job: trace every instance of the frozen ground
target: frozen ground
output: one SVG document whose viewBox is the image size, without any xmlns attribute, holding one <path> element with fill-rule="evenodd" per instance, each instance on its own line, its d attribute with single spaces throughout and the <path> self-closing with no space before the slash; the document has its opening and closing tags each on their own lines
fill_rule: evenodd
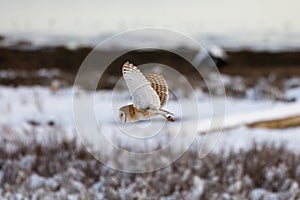
<svg viewBox="0 0 300 200">
<path fill-rule="evenodd" d="M 203 94 L 196 94 L 196 98 L 198 105 L 198 115 L 188 97 L 180 100 L 181 101 L 170 100 L 165 109 L 169 110 L 174 113 L 177 120 L 175 123 L 164 123 L 164 119 L 155 119 L 151 123 L 143 122 L 137 124 L 120 124 L 117 118 L 118 108 L 129 103 L 129 95 L 127 91 L 114 93 L 111 91 L 99 91 L 95 93 L 84 91 L 78 91 L 74 96 L 77 99 L 83 99 L 82 107 L 87 107 L 84 103 L 84 99 L 90 98 L 94 98 L 94 116 L 98 125 L 101 124 L 106 135 L 112 139 L 120 138 L 124 138 L 120 128 L 124 128 L 129 131 L 133 128 L 147 129 L 163 125 L 167 128 L 168 132 L 175 132 L 179 126 L 183 125 L 187 127 L 186 131 L 193 130 L 196 125 L 198 127 L 194 129 L 199 133 L 213 132 L 218 130 L 223 126 L 225 130 L 230 128 L 232 130 L 224 131 L 218 146 L 225 148 L 248 148 L 247 144 L 251 144 L 253 140 L 260 142 L 279 142 L 284 140 L 286 145 L 298 151 L 300 148 L 295 144 L 300 140 L 299 133 L 300 129 L 296 128 L 284 130 L 247 129 L 244 125 L 251 122 L 268 119 L 274 119 L 287 116 L 300 115 L 300 101 L 287 103 L 272 101 L 264 101 L 241 99 L 236 99 L 229 97 L 223 99 L 221 98 L 214 99 L 216 107 L 212 107 L 211 98 Z M 38 130 L 45 128 L 56 128 L 63 129 L 65 133 L 65 137 L 76 137 L 76 132 L 73 113 L 73 89 L 69 88 L 63 89 L 53 92 L 48 87 L 21 87 L 15 88 L 2 86 L 0 89 L 0 126 L 12 129 L 13 132 L 20 133 L 25 129 L 29 129 L 33 127 Z M 220 120 L 219 124 L 212 121 L 213 109 L 221 108 L 225 106 L 224 117 L 221 112 L 215 112 L 215 118 Z M 288 91 L 288 96 L 300 98 L 300 92 L 299 88 L 295 88 Z M 135 135 L 137 137 L 146 137 L 151 135 L 151 133 L 140 132 Z M 236 138 L 234 143 L 229 142 L 232 138 Z M 225 141 L 228 145 L 222 145 Z M 14 137 L 10 135 L 6 137 Z M 221 119 L 224 119 L 223 124 Z"/>
<path fill-rule="evenodd" d="M 152 120 L 152 123 L 145 122 L 134 124 L 120 124 L 116 119 L 118 107 L 126 104 L 130 101 L 128 92 L 99 91 L 95 93 L 80 90 L 76 90 L 74 98 L 84 100 L 90 97 L 94 97 L 94 114 L 97 124 L 95 128 L 87 114 L 82 117 L 92 124 L 82 124 L 87 131 L 79 136 L 96 143 L 92 146 L 107 154 L 113 163 L 119 155 L 109 148 L 107 143 L 98 141 L 99 123 L 104 135 L 113 143 L 120 147 L 133 152 L 146 152 L 156 150 L 166 145 L 177 133 L 183 144 L 190 131 L 196 130 L 196 136 L 195 141 L 186 154 L 172 165 L 159 171 L 142 175 L 133 175 L 118 172 L 103 166 L 89 155 L 86 151 L 82 150 L 75 126 L 73 108 L 73 88 L 67 88 L 54 91 L 46 87 L 21 87 L 15 88 L 1 86 L 0 91 L 0 110 L 1 146 L 0 150 L 4 153 L 0 160 L 2 166 L 0 173 L 2 197 L 8 198 L 13 196 L 18 199 L 22 197 L 33 198 L 41 197 L 78 199 L 79 198 L 104 199 L 119 198 L 124 199 L 136 197 L 142 199 L 150 195 L 165 199 L 188 197 L 196 199 L 201 197 L 206 199 L 214 195 L 214 199 L 238 199 L 246 197 L 250 199 L 281 199 L 292 198 L 296 199 L 299 194 L 299 177 L 300 127 L 279 130 L 257 129 L 247 128 L 244 124 L 264 119 L 274 119 L 279 117 L 300 114 L 300 92 L 299 88 L 290 89 L 286 94 L 298 99 L 294 102 L 287 103 L 272 101 L 227 98 L 225 103 L 226 113 L 224 120 L 225 129 L 220 136 L 217 130 L 221 127 L 211 124 L 212 108 L 211 98 L 202 93 L 196 93 L 196 100 L 198 104 L 199 114 L 194 112 L 195 108 L 188 98 L 181 99 L 181 107 L 178 100 L 170 100 L 166 108 L 176 114 L 176 123 L 164 123 L 163 119 Z M 199 151 L 213 150 L 209 155 L 202 159 L 197 158 Z M 120 158 L 115 162 L 123 162 L 126 168 L 127 157 Z M 167 186 L 155 186 L 163 183 L 162 177 L 167 180 Z M 180 126 L 185 126 L 184 132 L 180 132 Z M 221 106 L 219 97 L 216 104 Z M 87 104 L 81 104 L 82 108 L 86 108 Z M 216 190 L 209 189 L 213 184 Z M 189 110 L 187 116 L 183 109 Z M 210 134 L 204 134 L 211 128 Z M 158 134 L 152 135 L 153 130 Z M 176 145 L 172 148 L 181 148 Z M 138 138 L 144 138 L 143 142 Z"/>
<path fill-rule="evenodd" d="M 273 31 L 271 36 L 268 32 L 264 33 L 246 32 L 241 31 L 237 32 L 232 32 L 229 34 L 211 33 L 207 33 L 187 35 L 187 36 L 191 37 L 201 45 L 208 47 L 215 44 L 219 44 L 220 45 L 228 50 L 237 51 L 241 50 L 266 51 L 274 52 L 281 51 L 295 51 L 299 50 L 299 45 L 298 32 L 292 32 L 286 33 L 279 31 L 277 32 Z M 114 34 L 110 32 L 101 34 L 85 36 L 81 36 L 69 34 L 64 35 L 44 33 L 20 32 L 22 33 L 14 33 L 4 34 L 5 39 L 0 42 L 0 47 L 12 47 L 24 50 L 33 50 L 48 46 L 65 46 L 72 49 L 82 46 L 93 46 L 97 45 Z M 185 40 L 184 41 L 172 38 L 168 35 L 161 35 L 157 38 L 152 35 L 146 39 L 160 48 L 176 48 L 184 46 L 189 47 Z M 111 47 L 108 49 L 117 47 L 121 49 L 130 47 L 132 48 L 145 43 L 145 35 L 140 36 L 136 36 L 129 41 L 115 40 Z"/>
</svg>

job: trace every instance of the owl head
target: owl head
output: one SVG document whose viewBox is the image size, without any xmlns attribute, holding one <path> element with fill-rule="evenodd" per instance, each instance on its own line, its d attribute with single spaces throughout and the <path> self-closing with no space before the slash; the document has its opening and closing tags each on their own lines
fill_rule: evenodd
<svg viewBox="0 0 300 200">
<path fill-rule="evenodd" d="M 135 107 L 131 104 L 132 105 L 127 105 L 120 108 L 119 111 L 119 118 L 121 122 L 134 122 L 138 121 L 137 114 Z"/>
<path fill-rule="evenodd" d="M 129 116 L 129 108 L 128 106 L 124 106 L 119 109 L 119 113 L 118 116 L 120 121 L 123 122 L 127 122 L 128 120 L 127 121 L 127 116 Z"/>
</svg>

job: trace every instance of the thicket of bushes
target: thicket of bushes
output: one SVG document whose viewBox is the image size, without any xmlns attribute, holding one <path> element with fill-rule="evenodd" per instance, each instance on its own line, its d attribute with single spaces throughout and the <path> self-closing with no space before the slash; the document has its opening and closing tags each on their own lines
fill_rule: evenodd
<svg viewBox="0 0 300 200">
<path fill-rule="evenodd" d="M 108 199 L 143 199 L 147 197 L 173 199 L 187 198 L 192 199 L 262 199 L 274 196 L 278 199 L 299 199 L 300 169 L 300 157 L 282 147 L 276 147 L 268 145 L 256 145 L 248 151 L 233 152 L 229 154 L 212 154 L 200 160 L 195 152 L 189 150 L 178 160 L 171 165 L 161 170 L 149 173 L 139 174 L 133 174 L 116 171 L 105 166 L 96 160 L 83 148 L 79 148 L 75 141 L 68 142 L 64 141 L 58 144 L 43 145 L 36 143 L 30 145 L 20 144 L 18 149 L 8 154 L 4 142 L 0 147 L 0 165 L 1 195 L 6 198 L 13 197 L 38 198 L 67 198 L 68 196 L 85 199 L 97 199 L 101 198 Z"/>
</svg>

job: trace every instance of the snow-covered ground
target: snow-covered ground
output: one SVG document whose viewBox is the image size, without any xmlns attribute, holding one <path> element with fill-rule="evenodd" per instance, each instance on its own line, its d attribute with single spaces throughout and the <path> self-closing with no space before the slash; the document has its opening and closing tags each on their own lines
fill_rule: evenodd
<svg viewBox="0 0 300 200">
<path fill-rule="evenodd" d="M 275 199 L 298 198 L 300 194 L 299 184 L 296 179 L 300 176 L 300 169 L 298 156 L 300 152 L 300 127 L 276 130 L 247 128 L 244 124 L 260 120 L 300 114 L 300 87 L 287 91 L 287 96 L 295 97 L 297 101 L 288 103 L 260 100 L 226 98 L 225 104 L 224 131 L 220 134 L 217 127 L 211 124 L 213 113 L 212 101 L 208 96 L 200 92 L 195 94 L 199 113 L 188 98 L 171 99 L 166 108 L 176 115 L 176 123 L 165 123 L 164 119 L 157 119 L 150 122 L 145 122 L 130 124 L 119 123 L 116 117 L 119 106 L 126 104 L 130 101 L 128 91 L 102 91 L 92 92 L 77 90 L 73 94 L 73 88 L 67 88 L 54 91 L 47 87 L 41 87 L 37 86 L 16 88 L 0 86 L 0 134 L 1 151 L 5 150 L 7 155 L 0 155 L 0 163 L 2 167 L 0 171 L 1 197 L 7 199 L 11 198 L 20 199 L 26 198 L 73 199 L 106 199 L 119 198 L 124 199 L 133 198 L 144 199 L 150 196 L 163 199 L 187 198 L 192 199 L 206 198 L 221 199 Z M 121 173 L 104 166 L 98 162 L 85 151 L 79 148 L 78 131 L 82 125 L 88 130 L 79 134 L 81 138 L 87 137 L 96 144 L 91 147 L 99 148 L 109 158 L 105 164 L 116 169 L 116 163 L 128 167 L 132 162 L 139 170 L 139 163 L 147 160 L 134 161 L 132 157 L 120 154 L 112 149 L 107 142 L 99 141 L 99 127 L 105 137 L 120 148 L 135 152 L 150 152 L 173 143 L 170 152 L 175 154 L 186 147 L 187 141 L 189 149 L 185 155 L 168 167 L 151 173 L 139 174 Z M 88 115 L 81 116 L 89 124 L 74 124 L 80 120 L 74 119 L 73 102 L 82 99 L 83 101 L 91 97 L 95 100 L 92 106 L 94 117 L 97 124 L 96 129 Z M 265 142 L 277 146 L 279 149 L 264 146 Z M 178 133 L 181 126 L 187 127 L 183 133 Z M 84 104 L 80 104 L 83 110 L 88 107 Z M 190 137 L 194 129 L 196 137 Z M 60 144 L 55 142 L 64 141 L 71 141 Z M 184 108 L 191 114 L 186 115 Z M 198 153 L 204 158 L 199 160 Z M 284 145 L 284 151 L 278 146 Z M 167 159 L 162 155 L 162 162 Z M 41 150 L 39 144 L 45 145 Z M 210 156 L 204 157 L 208 151 Z M 220 98 L 215 102 L 222 102 Z M 176 160 L 177 156 L 170 158 Z M 184 145 L 178 145 L 178 141 Z"/>
<path fill-rule="evenodd" d="M 224 130 L 222 136 L 218 141 L 215 150 L 226 149 L 230 149 L 249 148 L 253 141 L 277 143 L 283 142 L 286 146 L 295 151 L 300 152 L 299 144 L 300 140 L 299 134 L 300 127 L 281 130 L 253 129 L 246 128 L 244 124 L 267 119 L 274 119 L 287 116 L 300 115 L 300 100 L 288 103 L 271 101 L 239 99 L 227 97 L 225 101 L 225 115 L 217 114 L 221 119 L 220 123 L 216 125 L 212 123 L 213 109 L 211 99 L 202 93 L 196 96 L 199 114 L 187 98 L 180 101 L 170 100 L 165 109 L 169 110 L 174 113 L 177 120 L 175 123 L 165 123 L 164 119 L 158 119 L 151 122 L 143 122 L 135 124 L 122 124 L 117 119 L 119 107 L 128 104 L 129 100 L 129 95 L 127 91 L 116 94 L 112 91 L 101 91 L 93 92 L 81 91 L 74 94 L 74 98 L 85 98 L 94 97 L 94 110 L 96 121 L 100 124 L 106 136 L 112 140 L 140 137 L 150 137 L 150 140 L 162 138 L 153 136 L 156 128 L 164 127 L 159 131 L 176 132 L 180 126 L 184 126 L 188 127 L 186 131 L 195 129 L 199 138 L 205 137 L 212 137 L 216 138 L 214 131 L 219 130 L 223 126 Z M 9 127 L 12 132 L 18 133 L 18 138 L 22 140 L 26 138 L 20 137 L 24 129 L 29 129 L 34 126 L 36 131 L 40 129 L 55 127 L 63 131 L 66 138 L 78 137 L 73 112 L 73 88 L 67 88 L 52 92 L 50 88 L 37 86 L 33 87 L 20 87 L 16 88 L 0 86 L 0 128 Z M 300 98 L 300 88 L 294 88 L 287 92 L 288 96 Z M 135 130 L 134 135 L 128 136 L 124 133 L 124 129 L 130 135 L 130 131 Z M 136 130 L 149 130 L 149 126 L 151 129 L 150 133 Z M 189 116 L 180 116 L 186 113 L 193 113 Z M 1 135 L 1 137 L 13 137 L 12 135 L 6 136 Z M 210 133 L 204 136 L 208 130 Z M 224 116 L 224 122 L 222 122 Z"/>
<path fill-rule="evenodd" d="M 270 52 L 299 50 L 299 45 L 298 32 L 289 32 L 273 31 L 271 36 L 268 32 L 251 32 L 237 31 L 239 32 L 223 33 L 200 33 L 188 35 L 205 47 L 208 47 L 215 44 L 218 44 L 229 50 L 236 51 L 247 49 L 247 50 L 258 51 L 270 51 Z M 9 33 L 3 34 L 5 38 L 0 42 L 0 47 L 12 47 L 24 50 L 33 50 L 48 46 L 65 46 L 71 49 L 77 48 L 81 46 L 89 46 L 93 47 L 118 32 L 107 32 L 94 35 L 94 33 L 88 36 L 80 36 L 72 34 L 67 34 L 63 35 L 59 34 L 51 34 L 43 32 L 21 32 L 19 33 Z M 172 38 L 168 35 L 166 36 L 161 35 L 157 38 L 152 35 L 146 39 L 161 48 L 176 48 L 184 46 L 189 47 L 189 45 L 184 41 Z M 145 35 L 140 36 L 135 36 L 129 43 L 128 41 L 116 40 L 111 47 L 115 48 L 117 47 L 121 49 L 131 47 L 131 48 L 137 45 L 145 43 Z M 20 42 L 25 42 L 25 44 L 20 44 Z"/>
</svg>

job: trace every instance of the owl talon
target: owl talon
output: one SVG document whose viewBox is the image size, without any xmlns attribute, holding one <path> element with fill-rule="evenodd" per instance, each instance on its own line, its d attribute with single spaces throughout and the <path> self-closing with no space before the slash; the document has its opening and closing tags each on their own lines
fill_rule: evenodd
<svg viewBox="0 0 300 200">
<path fill-rule="evenodd" d="M 174 115 L 174 114 L 168 111 L 161 108 L 159 110 L 166 113 L 167 114 L 175 116 Z"/>
<path fill-rule="evenodd" d="M 175 121 L 174 118 L 170 117 L 172 116 L 167 116 L 166 119 L 170 122 L 174 122 Z"/>
</svg>

